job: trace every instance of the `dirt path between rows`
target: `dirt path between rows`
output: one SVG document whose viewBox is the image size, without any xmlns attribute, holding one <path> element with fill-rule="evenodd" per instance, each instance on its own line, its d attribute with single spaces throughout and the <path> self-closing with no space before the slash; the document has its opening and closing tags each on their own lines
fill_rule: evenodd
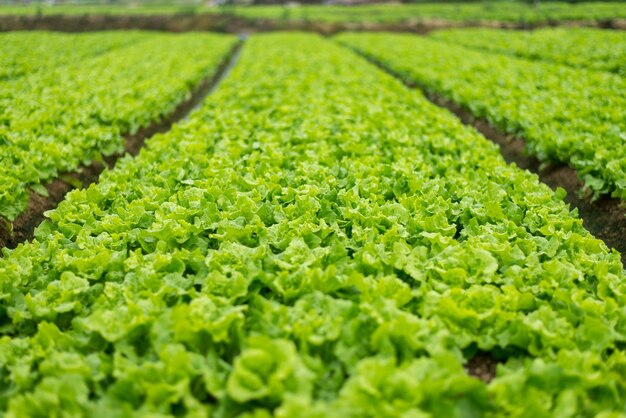
<svg viewBox="0 0 626 418">
<path fill-rule="evenodd" d="M 87 187 L 91 184 L 97 182 L 101 173 L 107 168 L 113 168 L 118 159 L 127 154 L 135 156 L 139 153 L 146 140 L 157 133 L 162 133 L 171 129 L 172 125 L 184 119 L 203 102 L 206 96 L 212 92 L 233 65 L 237 58 L 243 43 L 242 39 L 223 60 L 213 75 L 203 80 L 192 92 L 189 98 L 179 104 L 173 112 L 165 116 L 161 120 L 141 129 L 133 135 L 128 134 L 124 136 L 124 153 L 110 156 L 103 158 L 103 162 L 93 162 L 89 165 L 83 165 L 73 172 L 63 174 L 45 185 L 48 195 L 47 197 L 31 191 L 29 195 L 29 203 L 27 209 L 11 224 L 0 218 L 0 248 L 14 248 L 19 244 L 32 239 L 35 229 L 45 218 L 44 213 L 56 207 L 64 198 L 68 192 L 78 187 Z"/>
<path fill-rule="evenodd" d="M 579 179 L 575 170 L 563 163 L 542 163 L 535 157 L 526 153 L 524 140 L 504 133 L 489 123 L 486 119 L 474 117 L 470 111 L 464 107 L 429 91 L 426 87 L 405 79 L 401 76 L 383 64 L 351 48 L 346 47 L 409 87 L 421 89 L 429 100 L 436 105 L 445 108 L 454 114 L 465 124 L 473 127 L 490 140 L 498 144 L 503 157 L 509 163 L 514 163 L 519 167 L 530 171 L 538 175 L 539 179 L 554 190 L 558 187 L 562 188 L 568 193 L 564 199 L 573 208 L 577 208 L 579 217 L 583 219 L 583 224 L 588 231 L 606 243 L 609 248 L 613 248 L 620 252 L 622 261 L 626 266 L 626 206 L 619 199 L 603 196 L 593 202 L 590 197 L 581 195 L 584 185 Z"/>
</svg>

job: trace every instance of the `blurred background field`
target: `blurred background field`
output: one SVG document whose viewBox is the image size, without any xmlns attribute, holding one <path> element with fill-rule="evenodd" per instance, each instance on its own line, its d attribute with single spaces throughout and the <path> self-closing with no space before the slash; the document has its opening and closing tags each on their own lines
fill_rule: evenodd
<svg viewBox="0 0 626 418">
<path fill-rule="evenodd" d="M 360 0 L 347 0 L 323 4 L 286 3 L 278 5 L 275 0 L 213 0 L 206 2 L 123 2 L 119 1 L 99 2 L 0 2 L 0 15 L 26 16 L 43 15 L 194 15 L 212 14 L 234 16 L 251 20 L 264 19 L 279 21 L 303 21 L 333 23 L 341 22 L 346 23 L 388 23 L 438 19 L 449 21 L 549 22 L 562 22 L 582 20 L 603 20 L 619 18 L 626 18 L 626 3 L 622 2 L 523 2 L 502 1 L 498 2 L 465 2 L 371 3 Z"/>
</svg>

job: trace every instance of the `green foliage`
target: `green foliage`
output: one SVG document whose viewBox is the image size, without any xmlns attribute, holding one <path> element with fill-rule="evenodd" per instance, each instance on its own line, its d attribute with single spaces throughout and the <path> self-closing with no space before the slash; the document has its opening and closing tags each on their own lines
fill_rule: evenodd
<svg viewBox="0 0 626 418">
<path fill-rule="evenodd" d="M 626 107 L 626 79 L 617 75 L 596 71 L 570 68 L 562 65 L 535 61 L 478 51 L 426 38 L 399 34 L 355 34 L 340 34 L 336 40 L 357 50 L 388 67 L 405 79 L 416 83 L 426 90 L 443 96 L 468 108 L 474 115 L 488 119 L 492 124 L 507 132 L 523 137 L 526 141 L 527 149 L 541 160 L 552 160 L 566 163 L 574 168 L 587 187 L 597 194 L 608 193 L 626 200 L 626 147 L 625 143 L 626 121 L 623 114 Z"/>
<path fill-rule="evenodd" d="M 304 20 L 331 23 L 346 22 L 363 23 L 374 22 L 385 23 L 404 22 L 425 19 L 440 19 L 471 22 L 484 21 L 498 21 L 516 23 L 545 23 L 559 21 L 581 20 L 588 21 L 603 21 L 619 18 L 626 18 L 626 8 L 622 2 L 581 2 L 576 4 L 554 1 L 543 1 L 538 4 L 516 1 L 468 1 L 464 2 L 420 2 L 412 4 L 372 4 L 347 6 L 339 5 L 278 5 L 206 7 L 202 4 L 194 5 L 180 5 L 176 4 L 162 5 L 143 4 L 121 5 L 90 5 L 72 4 L 0 6 L 0 15 L 130 15 L 139 14 L 144 15 L 217 14 L 228 16 L 234 15 L 251 19 L 266 19 L 296 21 Z"/>
<path fill-rule="evenodd" d="M 49 69 L 63 65 L 72 64 L 83 59 L 87 59 L 133 43 L 146 36 L 138 32 L 114 32 L 109 34 L 95 33 L 87 33 L 80 36 L 58 33 L 33 31 L 31 32 L 11 32 L 0 34 L 0 42 L 3 46 L 0 50 L 0 81 L 18 77 L 38 71 Z"/>
<path fill-rule="evenodd" d="M 375 22 L 384 23 L 405 22 L 419 20 L 440 19 L 465 22 L 496 21 L 516 23 L 542 23 L 552 21 L 585 20 L 605 20 L 626 17 L 626 8 L 622 3 L 590 2 L 575 4 L 559 2 L 541 2 L 539 7 L 521 2 L 499 1 L 489 2 L 391 4 L 371 4 L 355 6 L 328 5 L 305 5 L 297 7 L 285 6 L 259 6 L 234 8 L 233 13 L 252 19 L 261 18 L 292 21 L 303 20 L 332 23 L 346 22 L 359 23 Z"/>
<path fill-rule="evenodd" d="M 535 60 L 558 63 L 574 67 L 607 71 L 626 76 L 626 33 L 619 31 L 614 31 L 584 28 L 570 29 L 540 29 L 526 32 L 522 31 L 517 32 L 504 30 L 470 28 L 470 29 L 445 30 L 433 32 L 430 36 L 436 39 L 477 49 L 507 54 Z"/>
<path fill-rule="evenodd" d="M 28 190 L 43 191 L 42 184 L 64 172 L 72 171 L 81 165 L 123 151 L 123 134 L 132 133 L 172 112 L 178 104 L 188 97 L 192 88 L 217 69 L 220 62 L 236 41 L 233 36 L 200 34 L 170 35 L 129 32 L 80 35 L 45 38 L 31 34 L 6 35 L 21 40 L 21 45 L 28 50 L 29 43 L 51 45 L 51 54 L 70 49 L 65 58 L 42 58 L 39 71 L 32 71 L 31 61 L 38 61 L 29 54 L 23 55 L 19 48 L 8 48 L 3 60 L 14 74 L 29 70 L 20 77 L 12 77 L 0 83 L 0 216 L 12 220 L 25 210 L 28 202 Z M 118 44 L 118 48 L 107 52 L 104 46 L 93 49 L 98 40 L 108 47 Z"/>
<path fill-rule="evenodd" d="M 625 404 L 626 281 L 619 255 L 591 236 L 560 198 L 533 175 L 506 164 L 492 144 L 448 114 L 346 50 L 311 34 L 270 34 L 250 38 L 235 69 L 189 121 L 151 139 L 136 159 L 127 158 L 89 189 L 73 191 L 36 232 L 37 239 L 5 253 L 0 264 L 0 410 L 8 417 L 68 416 L 318 417 L 494 417 L 619 415 Z M 496 378 L 489 384 L 470 376 L 463 367 L 479 349 L 500 360 Z"/>
</svg>

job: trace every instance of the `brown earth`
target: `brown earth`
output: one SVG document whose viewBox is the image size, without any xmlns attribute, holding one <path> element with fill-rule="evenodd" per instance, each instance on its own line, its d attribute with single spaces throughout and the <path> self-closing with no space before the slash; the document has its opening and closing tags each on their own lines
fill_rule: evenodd
<svg viewBox="0 0 626 418">
<path fill-rule="evenodd" d="M 599 21 L 590 20 L 576 21 L 552 21 L 533 23 L 524 23 L 489 21 L 472 21 L 462 22 L 439 19 L 417 19 L 403 22 L 387 23 L 362 22 L 358 23 L 330 23 L 292 20 L 248 19 L 230 14 L 207 14 L 142 15 L 26 15 L 22 16 L 8 15 L 0 15 L 0 31 L 35 30 L 49 30 L 69 32 L 82 32 L 89 31 L 135 29 L 177 32 L 192 31 L 210 31 L 232 33 L 250 33 L 283 30 L 299 30 L 317 32 L 324 35 L 330 35 L 344 31 L 389 31 L 419 33 L 426 33 L 437 29 L 459 27 L 484 27 L 514 29 L 531 29 L 541 27 L 566 26 L 570 27 L 575 26 L 596 27 L 616 29 L 626 29 L 626 20 L 618 19 Z"/>
<path fill-rule="evenodd" d="M 189 98 L 179 104 L 173 112 L 150 125 L 141 129 L 135 134 L 128 134 L 124 136 L 124 153 L 105 157 L 103 162 L 93 162 L 88 165 L 83 165 L 73 172 L 65 173 L 45 185 L 49 196 L 43 196 L 31 190 L 29 197 L 29 203 L 27 208 L 12 224 L 0 218 L 0 248 L 14 248 L 20 243 L 32 239 L 36 227 L 45 219 L 44 212 L 53 209 L 62 201 L 66 194 L 77 186 L 86 187 L 98 181 L 99 175 L 107 168 L 113 167 L 119 158 L 127 153 L 133 156 L 137 155 L 143 146 L 146 139 L 156 134 L 169 130 L 173 124 L 183 119 L 197 106 L 201 103 L 206 96 L 219 82 L 234 56 L 238 53 L 242 43 L 240 41 L 223 60 L 214 75 L 204 80 L 194 89 Z"/>
<path fill-rule="evenodd" d="M 468 361 L 468 362 L 465 366 L 467 373 L 471 376 L 476 377 L 487 383 L 491 382 L 495 378 L 497 369 L 498 361 L 486 353 L 478 353 Z"/>
</svg>

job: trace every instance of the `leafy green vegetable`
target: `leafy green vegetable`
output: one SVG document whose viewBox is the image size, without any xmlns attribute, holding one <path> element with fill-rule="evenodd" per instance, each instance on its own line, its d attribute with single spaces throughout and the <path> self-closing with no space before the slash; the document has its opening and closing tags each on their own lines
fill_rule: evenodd
<svg viewBox="0 0 626 418">
<path fill-rule="evenodd" d="M 39 71 L 47 70 L 64 65 L 70 65 L 82 59 L 88 59 L 131 44 L 150 36 L 139 32 L 126 31 L 107 33 L 88 33 L 77 35 L 49 32 L 30 31 L 28 32 L 9 32 L 0 34 L 0 42 L 3 46 L 0 50 L 0 81 L 19 77 Z"/>
<path fill-rule="evenodd" d="M 543 29 L 516 32 L 505 30 L 471 28 L 437 31 L 431 34 L 432 38 L 477 49 L 513 55 L 530 59 L 557 63 L 575 67 L 607 71 L 626 76 L 626 33 L 619 31 L 613 31 L 585 28 L 567 29 L 563 28 Z"/>
<path fill-rule="evenodd" d="M 581 2 L 574 4 L 548 1 L 535 5 L 519 2 L 481 1 L 483 2 L 460 2 L 442 3 L 444 2 L 389 4 L 366 4 L 353 6 L 331 5 L 303 5 L 296 7 L 272 5 L 249 7 L 233 7 L 232 13 L 252 19 L 265 18 L 289 21 L 306 21 L 336 23 L 367 23 L 371 22 L 384 23 L 407 22 L 425 20 L 444 20 L 452 22 L 507 22 L 521 24 L 576 20 L 592 21 L 597 20 L 607 20 L 626 17 L 626 8 L 623 4 L 606 2 Z"/>
<path fill-rule="evenodd" d="M 12 221 L 27 208 L 29 187 L 40 193 L 42 183 L 101 157 L 123 151 L 123 134 L 132 133 L 168 114 L 189 95 L 192 88 L 217 69 L 220 62 L 236 41 L 234 36 L 206 34 L 188 34 L 174 35 L 131 33 L 104 33 L 90 35 L 85 40 L 82 35 L 46 39 L 28 34 L 11 35 L 21 40 L 20 45 L 41 42 L 52 45 L 51 52 L 60 54 L 75 39 L 77 52 L 69 53 L 65 59 L 60 58 L 36 60 L 16 47 L 8 48 L 7 55 L 13 55 L 14 67 L 28 69 L 30 61 L 37 61 L 41 67 L 39 71 L 28 71 L 20 77 L 12 77 L 0 83 L 0 216 Z M 104 49 L 123 42 L 129 44 L 102 54 Z M 102 40 L 102 46 L 96 46 L 98 40 Z"/>
<path fill-rule="evenodd" d="M 421 37 L 398 34 L 340 34 L 336 40 L 384 64 L 405 79 L 413 81 L 428 91 L 434 92 L 466 107 L 476 116 L 486 118 L 494 125 L 507 132 L 522 136 L 526 141 L 528 151 L 540 159 L 563 162 L 575 168 L 586 187 L 594 191 L 596 196 L 602 193 L 609 193 L 626 201 L 626 119 L 623 114 L 626 107 L 626 79 L 617 75 L 596 71 L 569 68 L 565 66 L 482 52 Z"/>
<path fill-rule="evenodd" d="M 535 176 L 504 163 L 495 146 L 448 114 L 357 56 L 316 35 L 270 34 L 251 37 L 231 75 L 189 120 L 165 134 L 153 137 L 136 159 L 126 158 L 89 189 L 73 191 L 37 231 L 35 241 L 4 252 L 0 267 L 0 410 L 8 417 L 68 416 L 329 417 L 619 416 L 625 405 L 626 282 L 619 255 L 591 236 L 568 206 Z M 490 384 L 471 376 L 464 367 L 479 350 L 502 362 Z"/>
</svg>

